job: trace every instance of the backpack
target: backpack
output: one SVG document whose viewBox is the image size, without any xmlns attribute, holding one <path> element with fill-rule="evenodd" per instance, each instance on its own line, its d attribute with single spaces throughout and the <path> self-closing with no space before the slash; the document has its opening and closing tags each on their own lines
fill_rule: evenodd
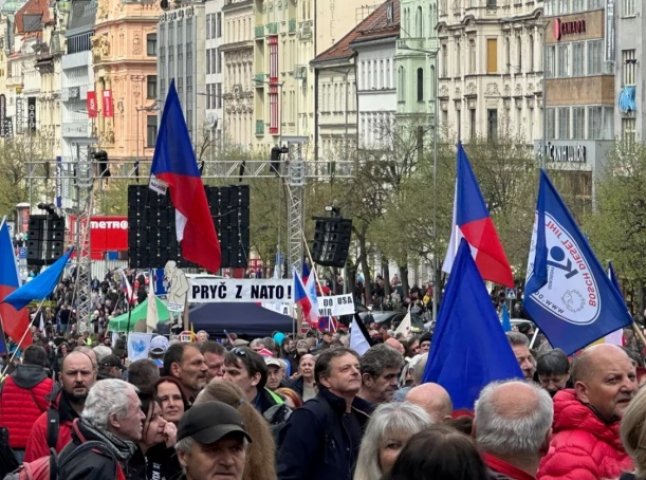
<svg viewBox="0 0 646 480">
<path fill-rule="evenodd" d="M 83 455 L 85 452 L 93 450 L 106 454 L 115 462 L 116 469 L 114 478 L 118 480 L 126 478 L 121 467 L 114 454 L 104 443 L 97 441 L 87 441 L 70 449 L 71 443 L 57 456 L 55 449 L 50 449 L 50 455 L 35 460 L 31 462 L 25 462 L 17 469 L 4 477 L 4 480 L 57 480 L 59 473 L 62 471 L 72 458 L 76 458 Z"/>
</svg>

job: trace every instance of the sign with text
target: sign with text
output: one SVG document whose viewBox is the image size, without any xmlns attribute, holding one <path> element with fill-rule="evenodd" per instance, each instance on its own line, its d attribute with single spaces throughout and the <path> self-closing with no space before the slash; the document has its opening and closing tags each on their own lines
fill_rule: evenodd
<svg viewBox="0 0 646 480">
<path fill-rule="evenodd" d="M 235 279 L 201 278 L 189 278 L 190 285 L 188 303 L 236 302 L 240 303 L 271 302 L 284 302 L 293 303 L 293 279 Z"/>
<path fill-rule="evenodd" d="M 113 101 L 112 94 L 111 90 L 103 90 L 103 116 L 106 118 L 113 117 Z"/>
<path fill-rule="evenodd" d="M 87 91 L 86 105 L 87 109 L 89 118 L 96 118 L 98 113 L 97 99 L 95 91 Z"/>
<path fill-rule="evenodd" d="M 36 102 L 36 97 L 28 97 L 27 99 L 28 111 L 27 115 L 28 125 L 28 132 L 32 133 L 37 131 L 37 126 Z"/>
<path fill-rule="evenodd" d="M 318 297 L 319 314 L 320 318 L 324 316 L 328 317 L 333 316 L 350 315 L 354 313 L 355 311 L 352 294 L 323 297 Z"/>
</svg>

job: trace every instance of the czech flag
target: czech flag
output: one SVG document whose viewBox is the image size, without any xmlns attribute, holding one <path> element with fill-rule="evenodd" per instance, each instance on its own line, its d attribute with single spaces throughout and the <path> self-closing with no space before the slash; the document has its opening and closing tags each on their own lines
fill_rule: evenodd
<svg viewBox="0 0 646 480">
<path fill-rule="evenodd" d="M 178 96 L 173 81 L 171 81 L 162 116 L 151 168 L 150 188 L 162 194 L 169 188 L 171 200 L 176 212 L 176 225 L 177 241 L 181 244 L 182 255 L 185 259 L 198 265 L 211 272 L 217 271 L 221 264 L 221 249 L 207 200 L 203 184 Z"/>
<path fill-rule="evenodd" d="M 468 243 L 474 260 L 483 279 L 513 288 L 514 284 L 512 271 L 496 230 L 485 203 L 477 181 L 461 143 L 459 143 L 457 154 L 457 169 L 452 228 L 448 249 L 442 268 L 444 272 L 450 273 L 461 239 L 464 238 Z"/>
<path fill-rule="evenodd" d="M 295 268 L 293 271 L 294 279 L 294 302 L 300 306 L 303 313 L 304 318 L 312 328 L 318 328 L 319 321 L 318 312 L 318 304 L 316 292 L 316 287 L 313 274 L 309 275 L 308 278 L 307 284 L 304 284 L 302 279 Z"/>
<path fill-rule="evenodd" d="M 3 222 L 0 228 L 0 302 L 4 301 L 6 297 L 20 286 L 15 256 L 12 241 L 7 223 Z M 20 347 L 24 348 L 32 344 L 32 336 L 29 330 L 30 322 L 29 311 L 26 307 L 18 310 L 10 304 L 6 303 L 0 303 L 0 315 L 4 332 L 16 342 L 19 342 L 24 337 Z"/>
</svg>

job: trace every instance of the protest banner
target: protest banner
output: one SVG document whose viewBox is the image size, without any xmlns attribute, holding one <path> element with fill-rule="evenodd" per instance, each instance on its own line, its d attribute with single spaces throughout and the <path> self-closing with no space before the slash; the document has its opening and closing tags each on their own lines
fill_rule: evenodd
<svg viewBox="0 0 646 480">
<path fill-rule="evenodd" d="M 188 302 L 193 303 L 232 302 L 284 302 L 293 303 L 293 279 L 236 279 L 228 278 L 224 279 L 212 278 L 191 278 L 189 281 L 190 285 Z"/>
</svg>

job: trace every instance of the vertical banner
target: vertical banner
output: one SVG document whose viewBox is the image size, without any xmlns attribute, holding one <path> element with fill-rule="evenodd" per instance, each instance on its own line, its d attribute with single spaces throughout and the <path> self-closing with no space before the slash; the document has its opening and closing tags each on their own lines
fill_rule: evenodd
<svg viewBox="0 0 646 480">
<path fill-rule="evenodd" d="M 36 102 L 36 97 L 27 97 L 28 113 L 27 120 L 28 128 L 28 133 L 35 133 L 37 129 L 37 125 Z"/>
<path fill-rule="evenodd" d="M 55 166 L 55 204 L 58 209 L 62 208 L 62 157 L 57 155 Z"/>
<path fill-rule="evenodd" d="M 16 97 L 15 105 L 16 109 L 15 120 L 15 134 L 23 134 L 23 101 L 22 97 Z"/>
<path fill-rule="evenodd" d="M 111 90 L 103 90 L 103 116 L 107 118 L 108 117 L 113 117 L 113 102 Z"/>
<path fill-rule="evenodd" d="M 88 113 L 88 118 L 96 118 L 98 113 L 98 108 L 97 104 L 96 91 L 88 91 L 87 94 L 86 106 Z"/>
<path fill-rule="evenodd" d="M 0 137 L 6 137 L 6 97 L 4 94 L 0 94 Z"/>
</svg>

